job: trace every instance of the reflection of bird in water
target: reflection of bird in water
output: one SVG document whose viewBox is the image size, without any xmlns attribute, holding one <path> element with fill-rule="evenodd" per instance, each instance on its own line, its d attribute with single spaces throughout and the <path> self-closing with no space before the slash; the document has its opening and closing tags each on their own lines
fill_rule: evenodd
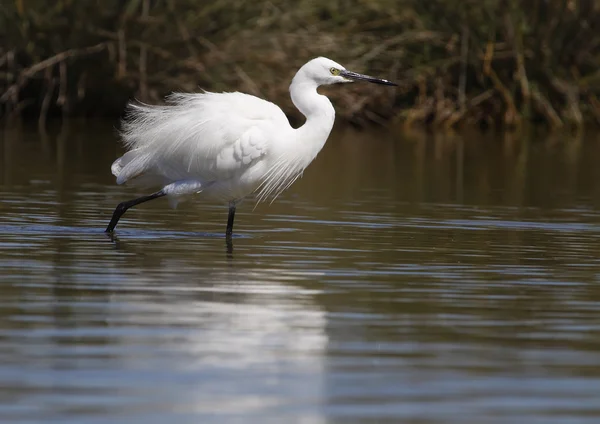
<svg viewBox="0 0 600 424">
<path fill-rule="evenodd" d="M 292 128 L 282 110 L 273 103 L 242 93 L 205 93 L 173 94 L 167 98 L 167 106 L 130 105 L 128 118 L 124 123 L 122 136 L 129 151 L 113 163 L 112 170 L 119 184 L 129 182 L 145 186 L 163 186 L 160 190 L 152 194 L 121 203 L 116 208 L 105 232 L 112 232 L 127 209 L 138 204 L 167 195 L 173 205 L 184 196 L 201 193 L 209 198 L 229 202 L 229 209 L 226 236 L 231 239 L 236 204 L 246 196 L 256 191 L 258 201 L 275 198 L 299 177 L 323 147 L 333 126 L 335 113 L 331 102 L 317 91 L 318 86 L 362 80 L 387 85 L 396 85 L 389 81 L 351 72 L 330 59 L 319 57 L 303 65 L 292 80 L 290 91 L 293 103 L 306 117 L 306 123 L 297 129 Z"/>
<path fill-rule="evenodd" d="M 123 262 L 114 268 L 115 290 L 110 298 L 108 324 L 118 328 L 141 328 L 142 333 L 119 332 L 109 341 L 116 356 L 110 359 L 120 373 L 138 375 L 143 370 L 145 378 L 116 379 L 117 384 L 130 389 L 125 395 L 138 394 L 146 402 L 170 413 L 175 410 L 200 417 L 196 422 L 204 422 L 203 417 L 223 417 L 226 423 L 231 416 L 244 417 L 244 422 L 262 422 L 283 404 L 312 403 L 318 406 L 327 395 L 328 335 L 327 312 L 319 302 L 312 284 L 316 275 L 298 268 L 289 269 L 285 266 L 268 268 L 237 261 L 238 268 L 229 269 L 198 266 L 195 256 L 164 256 L 157 250 L 143 250 L 152 260 L 152 264 L 139 263 L 139 255 L 122 255 Z M 313 420 L 311 409 L 307 422 L 319 423 L 328 421 L 317 416 Z M 162 379 L 160 385 L 147 385 L 148 381 Z M 121 290 L 124 281 L 130 290 Z"/>
</svg>

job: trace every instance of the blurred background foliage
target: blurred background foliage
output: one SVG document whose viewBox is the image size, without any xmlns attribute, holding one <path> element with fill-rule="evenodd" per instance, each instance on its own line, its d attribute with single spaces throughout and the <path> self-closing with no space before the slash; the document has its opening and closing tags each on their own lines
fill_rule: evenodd
<svg viewBox="0 0 600 424">
<path fill-rule="evenodd" d="M 92 116 L 119 115 L 131 97 L 150 103 L 160 102 L 167 92 L 184 90 L 245 91 L 278 103 L 296 122 L 300 119 L 288 96 L 288 86 L 295 71 L 309 59 L 323 54 L 353 70 L 395 80 L 401 85 L 396 89 L 360 84 L 325 90 L 332 97 L 339 115 L 355 124 L 401 122 L 407 125 L 517 127 L 526 122 L 541 122 L 553 127 L 600 122 L 600 2 L 593 0 L 299 0 L 245 1 L 241 0 L 3 0 L 0 9 L 0 113 L 6 120 L 33 116 L 43 123 L 47 116 Z"/>
</svg>

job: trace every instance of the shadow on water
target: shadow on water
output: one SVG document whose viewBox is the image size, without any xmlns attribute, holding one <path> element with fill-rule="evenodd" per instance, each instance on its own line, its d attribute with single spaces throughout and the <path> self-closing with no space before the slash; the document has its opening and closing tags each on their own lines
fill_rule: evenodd
<svg viewBox="0 0 600 424">
<path fill-rule="evenodd" d="M 123 217 L 112 241 L 103 231 L 116 203 L 141 193 L 115 185 L 108 168 L 119 152 L 110 123 L 96 122 L 44 134 L 13 130 L 1 134 L 0 150 L 0 421 L 12 422 L 58 421 L 62 423 L 143 422 L 291 422 L 493 422 L 596 423 L 600 417 L 600 317 L 600 142 L 596 136 L 509 136 L 366 132 L 338 129 L 304 177 L 271 206 L 244 204 L 237 211 L 233 253 L 227 253 L 224 231 L 228 207 L 196 201 L 172 211 L 164 200 L 136 208 Z"/>
</svg>

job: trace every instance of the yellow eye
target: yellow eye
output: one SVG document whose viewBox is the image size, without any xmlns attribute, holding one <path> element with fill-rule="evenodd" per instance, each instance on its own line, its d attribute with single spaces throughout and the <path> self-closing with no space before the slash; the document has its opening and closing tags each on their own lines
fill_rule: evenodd
<svg viewBox="0 0 600 424">
<path fill-rule="evenodd" d="M 331 68 L 330 69 L 330 73 L 335 76 L 338 76 L 340 74 L 340 70 L 333 67 Z"/>
</svg>

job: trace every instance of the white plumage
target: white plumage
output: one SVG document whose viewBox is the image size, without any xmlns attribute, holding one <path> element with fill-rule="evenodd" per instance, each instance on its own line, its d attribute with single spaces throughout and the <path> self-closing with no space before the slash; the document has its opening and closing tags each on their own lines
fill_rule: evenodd
<svg viewBox="0 0 600 424">
<path fill-rule="evenodd" d="M 334 61 L 322 57 L 311 60 L 298 71 L 291 84 L 290 91 L 293 103 L 306 117 L 306 123 L 298 129 L 292 128 L 282 109 L 270 102 L 244 93 L 176 93 L 169 96 L 162 107 L 130 103 L 121 133 L 127 152 L 113 163 L 111 169 L 119 184 L 130 183 L 140 186 L 157 186 L 163 188 L 153 195 L 122 203 L 117 208 L 106 232 L 112 231 L 121 215 L 130 207 L 148 200 L 166 195 L 174 205 L 185 196 L 200 193 L 208 198 L 230 202 L 230 222 L 227 229 L 230 236 L 236 202 L 256 191 L 258 201 L 275 198 L 295 181 L 321 150 L 333 126 L 335 113 L 331 101 L 316 92 L 319 85 L 348 82 L 358 79 L 389 85 L 394 83 L 350 72 Z"/>
</svg>

